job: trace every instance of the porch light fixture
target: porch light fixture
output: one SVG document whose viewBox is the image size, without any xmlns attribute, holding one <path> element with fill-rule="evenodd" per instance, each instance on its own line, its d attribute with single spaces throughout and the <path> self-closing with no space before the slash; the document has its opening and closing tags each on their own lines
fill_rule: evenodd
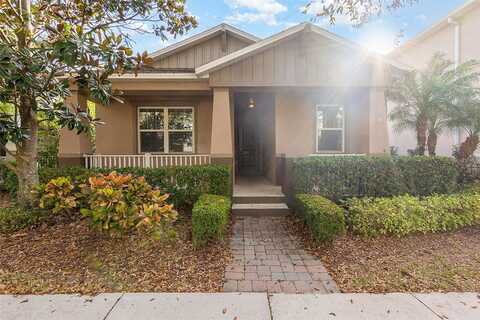
<svg viewBox="0 0 480 320">
<path fill-rule="evenodd" d="M 252 109 L 255 108 L 256 105 L 254 99 L 250 97 L 249 99 L 248 108 Z"/>
</svg>

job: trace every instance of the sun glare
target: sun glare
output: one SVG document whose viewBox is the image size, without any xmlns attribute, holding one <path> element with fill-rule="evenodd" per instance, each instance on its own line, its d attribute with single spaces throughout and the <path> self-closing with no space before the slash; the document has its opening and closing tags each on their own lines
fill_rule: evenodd
<svg viewBox="0 0 480 320">
<path fill-rule="evenodd" d="M 395 46 L 395 34 L 392 33 L 385 30 L 370 30 L 360 37 L 360 44 L 370 51 L 377 53 L 383 54 L 387 54 L 393 50 Z"/>
</svg>

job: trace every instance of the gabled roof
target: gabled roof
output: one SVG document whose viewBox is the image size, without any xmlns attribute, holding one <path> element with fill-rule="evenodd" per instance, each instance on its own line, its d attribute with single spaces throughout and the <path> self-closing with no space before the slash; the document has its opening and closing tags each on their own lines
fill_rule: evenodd
<svg viewBox="0 0 480 320">
<path fill-rule="evenodd" d="M 260 38 L 225 23 L 223 23 L 211 28 L 206 30 L 200 33 L 190 37 L 171 45 L 161 49 L 154 52 L 149 55 L 152 58 L 157 58 L 161 56 L 167 56 L 179 51 L 209 39 L 218 35 L 224 32 L 228 32 L 233 36 L 249 43 L 254 43 L 260 40 Z"/>
<path fill-rule="evenodd" d="M 364 52 L 367 55 L 381 60 L 400 69 L 409 70 L 409 67 L 386 57 L 382 55 L 373 53 L 368 51 L 359 45 L 332 33 L 311 23 L 301 23 L 265 39 L 213 61 L 195 69 L 196 74 L 200 76 L 218 70 L 269 48 L 279 42 L 302 32 L 313 32 L 340 44 L 351 48 L 355 50 Z"/>
<path fill-rule="evenodd" d="M 403 51 L 416 45 L 425 39 L 433 35 L 442 29 L 450 24 L 451 22 L 461 18 L 470 12 L 476 7 L 480 5 L 480 0 L 469 0 L 463 5 L 456 9 L 450 13 L 445 17 L 433 25 L 429 28 L 408 41 L 404 44 L 394 50 L 389 56 L 395 56 L 403 52 Z"/>
</svg>

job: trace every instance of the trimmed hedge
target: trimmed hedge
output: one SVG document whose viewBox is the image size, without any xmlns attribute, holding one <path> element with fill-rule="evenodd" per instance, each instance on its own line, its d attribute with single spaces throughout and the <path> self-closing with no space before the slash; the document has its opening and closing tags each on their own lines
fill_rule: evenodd
<svg viewBox="0 0 480 320">
<path fill-rule="evenodd" d="M 39 179 L 42 184 L 47 183 L 51 180 L 63 176 L 68 177 L 74 182 L 80 182 L 85 181 L 90 176 L 100 173 L 104 174 L 114 171 L 121 173 L 130 173 L 136 176 L 144 176 L 148 183 L 158 188 L 163 192 L 171 194 L 169 200 L 178 208 L 182 208 L 192 206 L 202 193 L 207 193 L 227 196 L 231 196 L 231 175 L 229 166 L 217 165 L 207 165 L 205 166 L 167 167 L 154 169 L 134 168 L 104 169 L 88 169 L 81 167 L 47 168 L 39 168 Z M 12 194 L 16 192 L 18 182 L 15 174 L 9 170 L 2 169 L 3 173 L 4 189 Z"/>
<path fill-rule="evenodd" d="M 222 240 L 226 230 L 229 219 L 229 216 L 231 208 L 231 202 L 228 197 L 208 194 L 203 194 L 195 204 L 192 211 L 192 238 L 194 246 L 197 247 L 203 246 L 211 240 Z"/>
<path fill-rule="evenodd" d="M 0 208 L 0 233 L 10 233 L 21 230 L 28 227 L 37 225 L 44 221 L 48 218 L 48 212 L 43 211 L 39 210 L 29 210 L 27 211 L 19 208 L 15 208 Z"/>
<path fill-rule="evenodd" d="M 405 184 L 409 194 L 421 196 L 426 196 L 434 194 L 446 194 L 458 191 L 460 175 L 460 169 L 453 158 L 441 157 L 429 157 L 416 156 L 412 157 L 398 157 L 393 159 L 401 173 L 404 185 Z"/>
<path fill-rule="evenodd" d="M 454 159 L 443 157 L 398 157 L 376 156 L 340 156 L 324 157 L 318 156 L 298 159 L 293 164 L 293 181 L 295 193 L 300 194 L 316 194 L 324 196 L 334 201 L 339 201 L 353 197 L 384 197 L 400 195 L 408 193 L 422 196 L 437 193 L 451 193 L 458 189 L 459 170 Z"/>
<path fill-rule="evenodd" d="M 375 198 L 351 199 L 346 202 L 348 209 L 348 219 L 353 231 L 361 236 L 372 237 L 387 235 L 403 236 L 414 233 L 430 233 L 450 231 L 480 223 L 480 194 L 474 193 L 463 193 L 448 195 L 435 195 L 422 198 L 407 195 L 390 198 Z"/>
<path fill-rule="evenodd" d="M 321 196 L 301 194 L 296 196 L 296 211 L 303 219 L 311 231 L 313 238 L 318 242 L 332 241 L 335 236 L 345 232 L 345 227 L 344 210 L 333 202 Z"/>
</svg>

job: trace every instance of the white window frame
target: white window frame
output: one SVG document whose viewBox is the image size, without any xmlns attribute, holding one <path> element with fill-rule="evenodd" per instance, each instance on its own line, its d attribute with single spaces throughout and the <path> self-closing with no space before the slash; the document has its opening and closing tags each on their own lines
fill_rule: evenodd
<svg viewBox="0 0 480 320">
<path fill-rule="evenodd" d="M 325 153 L 326 154 L 345 153 L 345 106 L 338 104 L 317 104 L 315 107 L 315 129 L 316 127 L 315 135 L 316 133 L 315 142 L 316 140 L 315 149 L 317 154 Z M 342 108 L 342 126 L 338 128 L 319 128 L 318 121 L 318 113 L 320 108 Z M 341 131 L 342 135 L 342 141 L 341 150 L 319 150 L 319 134 L 320 130 L 323 131 Z"/>
<path fill-rule="evenodd" d="M 137 139 L 138 153 L 141 154 L 150 153 L 148 152 L 142 152 L 141 147 L 141 132 L 164 132 L 164 152 L 149 152 L 152 154 L 195 154 L 196 147 L 195 144 L 195 126 L 196 121 L 195 108 L 192 106 L 139 106 L 137 109 Z M 190 109 L 192 112 L 192 130 L 184 130 L 172 129 L 174 130 L 168 128 L 169 110 L 173 109 Z M 140 129 L 140 114 L 142 109 L 164 109 L 164 129 Z M 169 147 L 169 132 L 192 132 L 192 152 L 170 152 Z"/>
</svg>

